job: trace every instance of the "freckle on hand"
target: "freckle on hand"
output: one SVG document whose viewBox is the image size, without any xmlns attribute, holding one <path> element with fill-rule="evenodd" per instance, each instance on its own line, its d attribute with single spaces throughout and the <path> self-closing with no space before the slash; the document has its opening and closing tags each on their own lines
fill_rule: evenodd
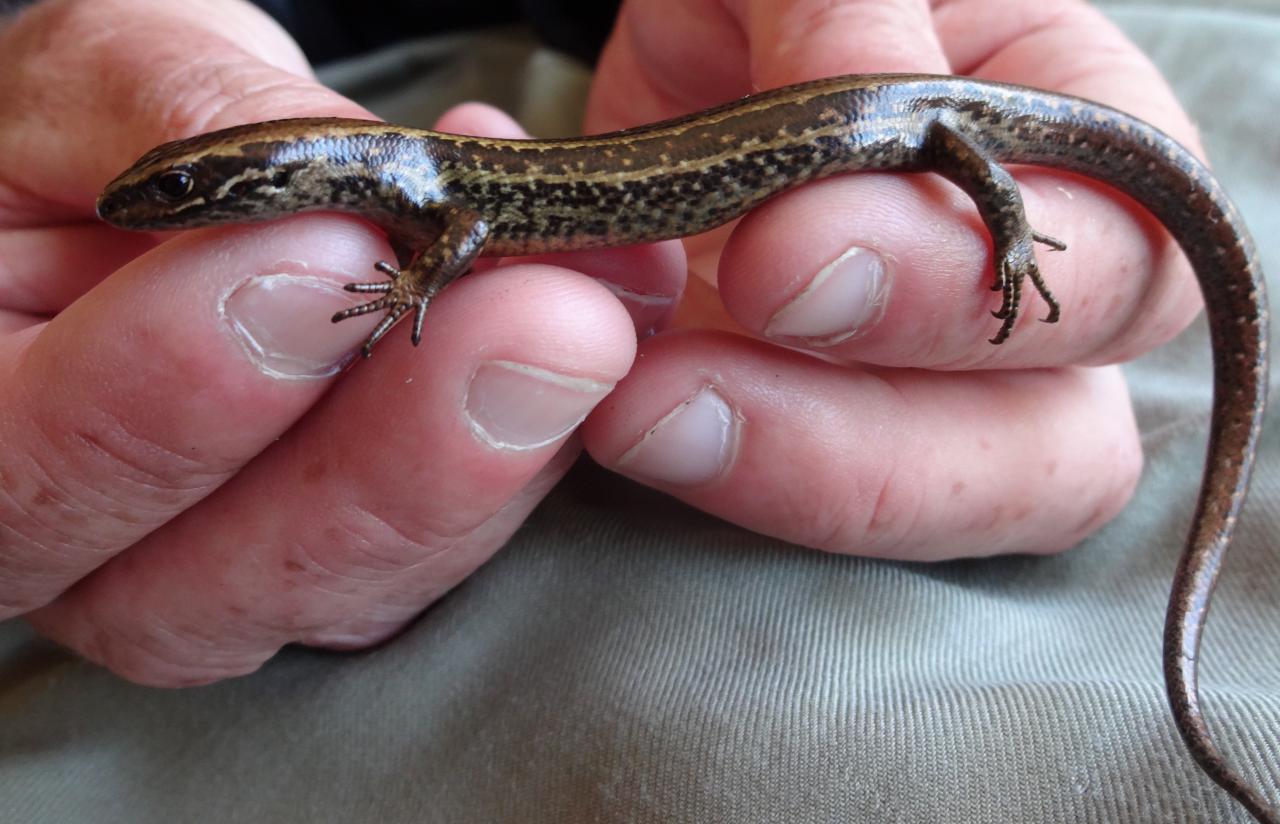
<svg viewBox="0 0 1280 824">
<path fill-rule="evenodd" d="M 315 461 L 304 468 L 302 479 L 306 482 L 313 483 L 321 479 L 327 474 L 328 468 L 327 464 L 323 461 Z"/>
</svg>

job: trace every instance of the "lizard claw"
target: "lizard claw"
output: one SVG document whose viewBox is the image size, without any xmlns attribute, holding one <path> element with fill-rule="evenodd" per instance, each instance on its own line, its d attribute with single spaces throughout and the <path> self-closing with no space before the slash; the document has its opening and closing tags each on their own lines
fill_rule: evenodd
<svg viewBox="0 0 1280 824">
<path fill-rule="evenodd" d="M 388 275 L 389 280 L 382 282 L 361 282 L 344 284 L 343 289 L 348 292 L 359 293 L 390 293 L 402 276 L 401 270 L 384 261 L 378 261 L 373 265 L 376 270 Z"/>
</svg>

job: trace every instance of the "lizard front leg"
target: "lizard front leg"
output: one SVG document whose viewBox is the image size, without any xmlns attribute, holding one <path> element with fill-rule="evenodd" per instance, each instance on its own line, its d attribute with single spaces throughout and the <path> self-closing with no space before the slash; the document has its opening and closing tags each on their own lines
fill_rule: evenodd
<svg viewBox="0 0 1280 824">
<path fill-rule="evenodd" d="M 451 282 L 468 271 L 483 249 L 488 236 L 489 227 L 477 213 L 460 207 L 447 206 L 436 216 L 443 228 L 430 245 L 418 251 L 404 271 L 383 260 L 375 263 L 375 269 L 387 275 L 388 281 L 353 283 L 344 285 L 345 291 L 361 293 L 383 293 L 381 298 L 336 313 L 331 320 L 335 323 L 353 317 L 383 310 L 387 312 L 360 350 L 365 358 L 369 357 L 375 344 L 412 309 L 414 313 L 411 341 L 415 346 L 420 342 L 425 312 L 432 299 Z"/>
</svg>

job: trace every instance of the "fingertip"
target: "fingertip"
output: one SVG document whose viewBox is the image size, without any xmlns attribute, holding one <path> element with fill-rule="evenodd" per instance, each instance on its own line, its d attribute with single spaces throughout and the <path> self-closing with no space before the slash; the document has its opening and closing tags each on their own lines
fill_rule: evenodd
<svg viewBox="0 0 1280 824">
<path fill-rule="evenodd" d="M 518 264 L 459 279 L 436 298 L 427 314 L 420 348 L 413 348 L 402 329 L 379 344 L 376 358 L 349 371 L 320 408 L 303 423 L 290 448 L 323 453 L 328 461 L 353 468 L 333 481 L 334 490 L 362 511 L 377 512 L 400 525 L 398 535 L 418 536 L 429 544 L 435 536 L 463 536 L 484 524 L 553 459 L 557 450 L 626 373 L 634 357 L 635 339 L 628 315 L 606 289 L 580 274 L 550 266 Z M 427 506 L 406 490 L 434 490 Z M 366 438 L 370 425 L 387 431 L 388 437 Z M 282 454 L 278 459 L 291 468 L 299 458 Z M 398 467 L 392 477 L 378 467 Z"/>
<path fill-rule="evenodd" d="M 743 25 L 751 44 L 751 74 L 755 88 L 764 89 L 830 76 L 879 72 L 948 73 L 948 65 L 933 29 L 929 4 L 923 0 L 879 0 L 875 3 L 816 0 L 797 0 L 786 3 L 748 3 Z"/>
<path fill-rule="evenodd" d="M 423 341 L 444 358 L 449 351 L 465 357 L 481 346 L 488 354 L 527 355 L 535 353 L 545 360 L 612 382 L 625 375 L 634 357 L 636 342 L 630 317 L 608 289 L 576 270 L 537 262 L 519 262 L 503 265 L 477 276 L 463 278 L 442 293 L 428 315 Z"/>
<path fill-rule="evenodd" d="M 338 389 L 351 408 L 344 420 L 363 420 L 378 416 L 387 403 L 414 410 L 414 423 L 400 425 L 401 436 L 448 445 L 435 459 L 442 466 L 466 467 L 492 485 L 485 500 L 501 494 L 500 484 L 517 488 L 549 456 L 543 449 L 569 435 L 627 372 L 634 358 L 636 339 L 629 315 L 605 287 L 578 272 L 544 264 L 516 263 L 459 279 L 434 300 L 425 317 L 420 348 L 403 345 L 409 334 L 392 334 L 380 344 L 373 364 L 351 371 Z"/>
<path fill-rule="evenodd" d="M 169 689 L 195 687 L 249 674 L 256 670 L 279 649 L 278 645 L 255 648 L 245 645 L 211 653 L 206 635 L 196 641 L 193 634 L 154 630 L 155 615 L 148 615 L 142 620 L 129 609 L 150 593 L 128 593 L 136 597 L 125 608 L 103 609 L 103 602 L 112 600 L 111 584 L 119 584 L 114 595 L 118 596 L 132 588 L 135 582 L 123 580 L 110 568 L 104 570 L 114 581 L 95 578 L 63 595 L 49 604 L 23 617 L 39 634 L 79 654 L 89 661 L 132 683 L 152 688 Z"/>
<path fill-rule="evenodd" d="M 1199 306 L 1199 293 L 1181 256 L 1154 220 L 1098 183 L 1045 170 L 1018 169 L 1017 178 L 1029 222 L 1069 239 L 1073 251 L 1061 255 L 1036 254 L 1048 295 L 1028 279 L 1016 323 L 1010 321 L 1011 283 L 1003 283 L 992 261 L 991 237 L 969 199 L 957 187 L 934 177 L 861 173 L 813 182 L 763 204 L 745 218 L 726 243 L 718 271 L 720 295 L 729 314 L 746 329 L 786 345 L 805 348 L 835 359 L 891 366 L 943 369 L 1028 367 L 1107 363 L 1130 358 L 1161 343 L 1184 327 Z M 1056 302 L 1061 323 L 1035 323 L 1038 315 L 1053 317 Z"/>
<path fill-rule="evenodd" d="M 441 116 L 434 127 L 439 131 L 455 134 L 490 137 L 504 139 L 526 139 L 530 136 L 515 119 L 505 112 L 488 104 L 477 102 L 467 102 L 452 107 Z"/>
<path fill-rule="evenodd" d="M 358 321 L 336 327 L 323 323 L 336 306 L 351 302 L 339 285 L 365 269 L 369 259 L 385 251 L 385 242 L 361 222 L 330 215 L 312 215 L 256 226 L 216 228 L 185 233 L 133 260 L 47 324 L 25 354 L 23 366 L 32 382 L 45 382 L 54 374 L 67 390 L 59 396 L 61 413 L 93 408 L 180 451 L 194 443 L 232 463 L 248 458 L 293 421 L 320 392 L 324 380 L 337 373 L 366 331 Z"/>
<path fill-rule="evenodd" d="M 638 346 L 634 365 L 618 386 L 609 404 L 600 408 L 587 419 L 581 430 L 584 446 L 598 463 L 627 473 L 626 458 L 645 437 L 652 435 L 660 423 L 698 399 L 700 394 L 713 380 L 712 376 L 737 361 L 733 334 L 696 330 L 672 330 L 642 341 Z M 709 480 L 715 471 L 688 469 L 686 481 L 696 475 Z M 701 406 L 714 406 L 714 399 L 704 397 Z"/>
<path fill-rule="evenodd" d="M 34 170 L 23 183 L 35 191 L 50 193 L 59 213 L 80 218 L 90 213 L 99 186 L 116 175 L 144 151 L 164 142 L 243 123 L 298 116 L 372 117 L 367 110 L 316 82 L 299 47 L 271 18 L 248 2 L 220 2 L 215 14 L 209 3 L 174 3 L 163 0 L 108 0 L 90 3 L 40 3 L 18 19 L 8 41 L 16 47 L 11 62 L 25 67 L 12 92 L 26 107 L 27 117 L 12 130 L 4 143 L 13 169 Z M 94 135 L 88 151 L 85 134 Z"/>
<path fill-rule="evenodd" d="M 543 264 L 567 268 L 594 278 L 612 293 L 630 315 L 636 334 L 641 338 L 650 336 L 670 325 L 676 313 L 687 282 L 688 267 L 684 244 L 677 240 L 643 245 L 542 255 L 518 259 L 523 262 Z"/>
<path fill-rule="evenodd" d="M 518 452 L 550 446 L 572 433 L 625 375 L 633 363 L 636 344 L 630 317 L 604 287 L 579 273 L 545 265 L 518 264 L 497 269 L 478 279 L 472 288 L 455 296 L 455 302 L 467 301 L 468 309 L 457 313 L 457 320 L 466 315 L 467 334 L 474 342 L 449 342 L 449 348 L 473 348 L 483 340 L 483 355 L 460 359 L 468 373 L 464 378 L 463 416 L 472 434 L 492 449 L 502 452 Z M 451 334 L 449 327 L 436 331 L 439 336 Z"/>
<path fill-rule="evenodd" d="M 843 352 L 856 345 L 859 355 L 870 354 L 871 360 L 923 364 L 945 327 L 916 305 L 920 293 L 938 289 L 953 313 L 966 313 L 968 305 L 986 297 L 984 288 L 972 295 L 960 294 L 967 271 L 955 271 L 957 259 L 972 267 L 974 281 L 987 253 L 977 228 L 945 226 L 921 181 L 871 173 L 820 180 L 760 206 L 743 220 L 725 245 L 718 268 L 719 291 L 728 313 L 747 330 L 785 344 L 829 352 Z M 935 263 L 945 261 L 948 279 L 929 280 Z"/>
</svg>

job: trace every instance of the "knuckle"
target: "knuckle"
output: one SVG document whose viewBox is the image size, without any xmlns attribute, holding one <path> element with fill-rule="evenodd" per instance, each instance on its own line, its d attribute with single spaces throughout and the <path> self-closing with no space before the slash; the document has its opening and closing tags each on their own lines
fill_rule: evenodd
<svg viewBox="0 0 1280 824">
<path fill-rule="evenodd" d="M 27 577 L 22 575 L 21 571 L 8 569 L 11 564 L 5 563 L 4 568 L 0 568 L 0 604 L 0 621 L 20 616 L 40 608 L 56 597 L 57 590 L 33 587 Z"/>
<path fill-rule="evenodd" d="M 55 422 L 37 423 L 26 450 L 0 471 L 5 481 L 0 490 L 0 550 L 6 558 L 23 548 L 40 548 L 42 570 L 64 568 L 83 569 L 86 554 L 96 555 L 130 541 L 165 521 L 172 513 L 209 492 L 227 477 L 232 469 L 185 456 L 108 415 L 100 415 L 92 425 L 64 428 Z"/>
<path fill-rule="evenodd" d="M 1140 441 L 1135 433 L 1132 437 L 1122 437 L 1105 448 L 1105 457 L 1107 470 L 1097 487 L 1097 492 L 1092 504 L 1086 507 L 1082 518 L 1072 532 L 1068 533 L 1066 546 L 1072 546 L 1099 529 L 1118 515 L 1129 503 L 1135 494 L 1142 474 L 1144 459 Z"/>
<path fill-rule="evenodd" d="M 46 2 L 34 4 L 23 11 L 14 22 L 14 29 L 23 35 L 32 30 L 44 32 L 65 32 L 69 37 L 83 32 L 89 19 L 93 17 L 93 0 L 46 0 Z M 49 48 L 52 43 L 48 37 L 39 39 L 41 47 Z"/>
<path fill-rule="evenodd" d="M 311 646 L 343 651 L 352 651 L 366 649 L 384 643 L 403 631 L 421 607 L 406 615 L 364 615 L 354 620 L 311 633 L 301 639 L 301 643 Z"/>
<path fill-rule="evenodd" d="M 1114 329 L 1113 335 L 1103 342 L 1092 361 L 1100 363 L 1128 361 L 1169 342 L 1187 328 L 1203 309 L 1203 299 L 1191 267 L 1171 239 L 1166 241 L 1156 263 L 1142 273 L 1147 286 L 1140 299 L 1133 302 L 1124 314 L 1109 320 Z"/>
<path fill-rule="evenodd" d="M 93 621 L 91 633 L 80 642 L 72 642 L 70 646 L 88 659 L 129 681 L 146 686 L 173 688 L 203 685 L 253 672 L 277 650 L 231 648 L 224 639 L 200 636 L 168 624 L 158 617 L 150 616 L 146 622 L 122 627 L 113 621 Z"/>
<path fill-rule="evenodd" d="M 890 461 L 870 480 L 868 493 L 859 500 L 858 505 L 850 514 L 857 517 L 849 521 L 859 532 L 865 545 L 861 554 L 880 556 L 893 556 L 901 552 L 919 528 L 926 505 L 924 484 L 906 481 Z"/>
<path fill-rule="evenodd" d="M 47 446 L 66 456 L 71 477 L 102 480 L 95 483 L 84 482 L 82 496 L 99 511 L 113 509 L 126 502 L 137 508 L 157 507 L 166 510 L 165 518 L 170 507 L 184 505 L 192 495 L 202 496 L 222 482 L 235 468 L 234 463 L 216 458 L 192 457 L 167 445 L 151 433 L 137 430 L 116 416 L 104 414 L 92 425 L 49 434 Z"/>
<path fill-rule="evenodd" d="M 431 525 L 413 520 L 403 523 L 365 507 L 351 506 L 344 509 L 325 532 L 326 542 L 314 544 L 297 544 L 295 554 L 306 568 L 319 572 L 325 578 L 349 580 L 355 584 L 380 583 L 394 579 L 407 569 L 426 563 L 439 554 L 448 551 L 466 532 L 456 535 L 443 532 Z"/>
<path fill-rule="evenodd" d="M 829 494 L 810 501 L 801 543 L 823 550 L 869 556 L 893 555 L 913 531 L 919 519 L 922 505 L 920 485 L 902 482 L 892 466 L 877 468 L 864 466 L 859 469 L 860 476 L 851 493 L 842 493 L 839 485 L 834 485 Z"/>
<path fill-rule="evenodd" d="M 269 66 L 247 61 L 239 53 L 214 50 L 187 62 L 171 81 L 157 82 L 142 102 L 143 111 L 150 112 L 152 119 L 166 137 L 179 138 L 242 122 L 260 119 L 260 112 L 271 111 L 282 117 L 313 103 L 318 91 L 314 85 Z M 179 81 L 182 85 L 181 93 L 168 86 Z"/>
<path fill-rule="evenodd" d="M 95 508 L 84 500 L 83 490 L 75 490 L 61 473 L 53 472 L 34 456 L 27 455 L 20 472 L 12 464 L 0 469 L 0 545 L 0 580 L 3 584 L 5 606 L 0 606 L 0 613 L 16 610 L 19 614 L 38 607 L 54 596 L 67 577 L 75 577 L 101 555 L 104 536 L 98 529 Z"/>
<path fill-rule="evenodd" d="M 218 666 L 205 661 L 165 660 L 146 655 L 133 654 L 135 651 L 122 651 L 110 659 L 99 663 L 118 676 L 133 683 L 147 687 L 176 688 L 202 686 L 252 673 L 261 666 L 262 660 L 249 660 L 233 666 L 229 661 Z"/>
<path fill-rule="evenodd" d="M 398 518 L 353 504 L 337 512 L 326 524 L 320 540 L 295 542 L 285 550 L 283 564 L 288 579 L 281 584 L 286 595 L 253 612 L 256 624 L 291 641 L 339 649 L 363 648 L 379 643 L 398 632 L 412 618 L 458 583 L 509 537 L 500 520 L 480 520 L 477 524 L 465 517 L 445 522 L 416 514 Z"/>
<path fill-rule="evenodd" d="M 225 14 L 214 20 L 180 4 L 139 3 L 129 0 L 45 0 L 24 13 L 13 27 L 22 52 L 37 61 L 27 60 L 31 67 L 14 69 L 28 81 L 20 85 L 37 102 L 56 98 L 64 92 L 40 81 L 37 66 L 65 67 L 68 62 L 78 62 L 98 75 L 101 94 L 86 105 L 111 108 L 110 116 L 145 123 L 155 142 L 189 136 L 217 126 L 262 119 L 263 111 L 279 117 L 333 103 L 338 97 L 306 78 L 306 63 L 282 30 L 250 4 L 229 4 Z M 296 73 L 271 64 L 296 67 Z"/>
</svg>

